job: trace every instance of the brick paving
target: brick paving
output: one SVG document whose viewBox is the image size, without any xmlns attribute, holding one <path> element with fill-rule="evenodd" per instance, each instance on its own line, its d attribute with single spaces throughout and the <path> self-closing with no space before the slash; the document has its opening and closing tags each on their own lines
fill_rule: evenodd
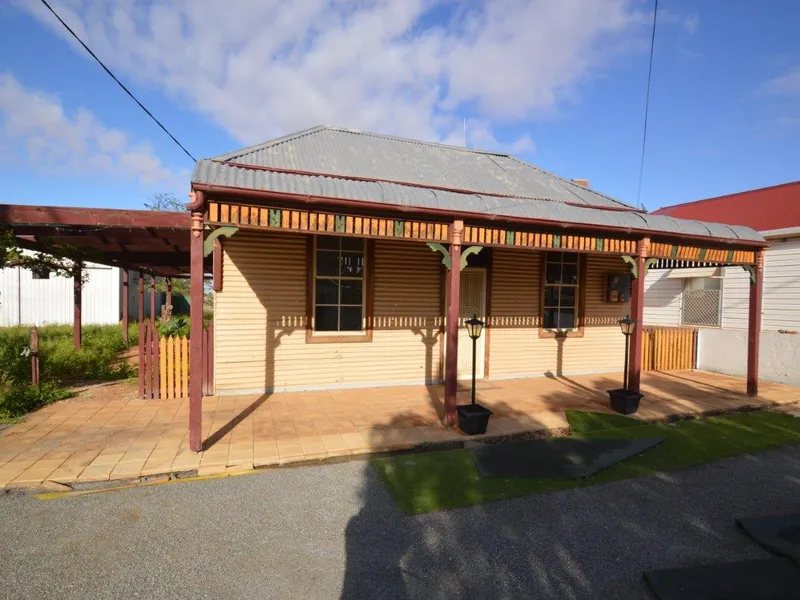
<svg viewBox="0 0 800 600">
<path fill-rule="evenodd" d="M 203 407 L 205 452 L 191 453 L 188 444 L 188 400 L 139 400 L 117 391 L 59 402 L 31 414 L 23 422 L 0 432 L 0 487 L 38 486 L 46 482 L 69 483 L 135 479 L 144 476 L 197 470 L 200 475 L 393 450 L 467 439 L 458 429 L 444 429 L 440 421 L 443 399 L 443 386 L 435 385 L 301 392 L 204 398 Z M 564 409 L 608 411 L 607 390 L 619 386 L 619 374 L 573 376 L 478 382 L 478 401 L 494 411 L 486 437 L 568 427 Z M 746 406 L 781 406 L 781 410 L 797 415 L 800 410 L 800 387 L 762 382 L 758 399 L 744 396 L 744 379 L 697 371 L 683 371 L 667 373 L 645 373 L 642 380 L 643 401 L 637 419 L 660 419 L 671 415 L 735 409 Z M 459 403 L 469 403 L 469 386 L 459 393 Z"/>
</svg>

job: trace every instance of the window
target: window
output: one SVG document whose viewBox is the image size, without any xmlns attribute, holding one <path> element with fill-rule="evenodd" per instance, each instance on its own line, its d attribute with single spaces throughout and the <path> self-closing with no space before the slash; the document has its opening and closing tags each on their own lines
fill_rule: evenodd
<svg viewBox="0 0 800 600">
<path fill-rule="evenodd" d="M 580 264 L 579 255 L 574 253 L 549 252 L 545 254 L 544 269 L 544 279 L 542 325 L 543 330 L 558 331 L 572 331 L 579 327 L 580 317 L 579 313 L 580 279 Z"/>
<path fill-rule="evenodd" d="M 364 332 L 366 296 L 365 276 L 366 270 L 366 247 L 364 239 L 327 236 L 316 236 L 314 249 L 313 306 L 313 332 Z"/>
<path fill-rule="evenodd" d="M 684 279 L 684 287 L 682 299 L 682 325 L 721 326 L 722 277 L 716 276 L 711 277 L 696 277 Z"/>
</svg>

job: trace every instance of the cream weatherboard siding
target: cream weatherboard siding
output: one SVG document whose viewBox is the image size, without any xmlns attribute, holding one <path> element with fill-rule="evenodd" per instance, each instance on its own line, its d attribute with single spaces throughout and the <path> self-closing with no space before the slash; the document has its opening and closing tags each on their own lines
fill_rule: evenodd
<svg viewBox="0 0 800 600">
<path fill-rule="evenodd" d="M 629 305 L 608 304 L 603 301 L 607 273 L 625 273 L 625 267 L 617 257 L 587 256 L 585 337 L 560 340 L 539 337 L 540 303 L 541 253 L 499 249 L 494 251 L 492 267 L 489 378 L 502 378 L 595 372 L 622 371 L 624 356 L 624 340 L 617 321 L 629 311 Z"/>
<path fill-rule="evenodd" d="M 683 287 L 683 279 L 667 278 L 671 270 L 650 270 L 645 279 L 644 312 L 644 321 L 645 325 L 666 326 L 675 326 L 681 323 L 681 307 Z"/>
<path fill-rule="evenodd" d="M 440 346 L 442 270 L 440 257 L 421 243 L 376 241 L 374 253 L 374 329 L 372 342 L 336 342 L 306 343 L 306 325 L 307 237 L 298 235 L 240 233 L 224 241 L 223 290 L 215 294 L 215 382 L 217 394 L 384 384 L 421 383 L 441 378 Z"/>
</svg>

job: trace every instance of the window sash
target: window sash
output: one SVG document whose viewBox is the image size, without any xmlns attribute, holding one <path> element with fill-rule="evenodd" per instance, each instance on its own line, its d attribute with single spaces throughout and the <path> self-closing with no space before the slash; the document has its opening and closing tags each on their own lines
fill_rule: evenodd
<svg viewBox="0 0 800 600">
<path fill-rule="evenodd" d="M 573 255 L 566 253 L 548 252 L 545 259 L 545 272 L 543 278 L 542 315 L 542 329 L 550 331 L 573 331 L 579 329 L 579 320 L 581 269 L 580 260 L 577 254 Z M 574 290 L 572 301 L 566 303 L 562 302 L 562 292 L 566 289 Z M 559 276 L 557 280 L 549 282 L 547 280 L 549 274 L 553 274 L 555 270 L 551 265 L 558 265 Z M 574 268 L 574 280 L 571 276 L 568 283 L 564 281 L 564 274 L 572 272 Z M 548 290 L 556 290 L 556 301 L 552 302 Z M 562 320 L 566 321 L 571 320 L 572 326 L 561 326 Z"/>
<path fill-rule="evenodd" d="M 360 248 L 356 249 L 352 243 L 345 244 L 341 243 L 344 238 L 335 236 L 315 236 L 314 242 L 313 281 L 313 308 L 311 316 L 312 322 L 312 333 L 345 335 L 360 334 L 365 331 L 366 315 L 365 316 L 367 286 L 366 277 L 367 263 L 366 240 L 360 240 Z M 346 282 L 361 281 L 361 297 L 358 303 L 344 303 L 342 297 Z M 319 281 L 328 281 L 334 283 L 336 290 L 336 302 L 319 302 Z M 318 274 L 320 255 L 332 254 L 336 256 L 337 274 Z M 320 329 L 318 321 L 319 308 L 325 309 L 336 308 L 335 327 Z M 355 268 L 360 258 L 360 275 L 343 274 L 343 259 L 346 255 L 354 258 L 357 263 L 350 268 Z M 356 329 L 343 329 L 343 312 L 346 320 L 351 318 L 357 309 L 360 314 L 360 327 Z M 323 244 L 318 243 L 323 238 Z M 349 243 L 353 238 L 348 238 Z"/>
</svg>

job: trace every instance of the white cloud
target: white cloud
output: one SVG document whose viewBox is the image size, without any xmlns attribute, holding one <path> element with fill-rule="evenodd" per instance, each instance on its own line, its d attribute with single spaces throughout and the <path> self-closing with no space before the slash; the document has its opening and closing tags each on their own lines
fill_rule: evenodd
<svg viewBox="0 0 800 600">
<path fill-rule="evenodd" d="M 145 184 L 166 184 L 171 187 L 181 180 L 183 188 L 188 177 L 187 172 L 175 173 L 165 166 L 149 145 L 133 141 L 122 131 L 106 127 L 87 109 L 78 109 L 71 115 L 65 111 L 58 97 L 23 87 L 12 74 L 0 74 L 0 129 L 3 133 L 0 154 L 5 162 L 21 159 L 21 155 L 38 171 L 43 173 L 108 175 L 138 180 Z"/>
<path fill-rule="evenodd" d="M 696 14 L 683 18 L 682 26 L 684 30 L 688 33 L 693 34 L 697 32 L 699 25 L 699 18 Z"/>
<path fill-rule="evenodd" d="M 786 96 L 800 96 L 800 65 L 790 70 L 784 74 L 766 81 L 760 86 L 759 90 L 762 94 Z"/>
<path fill-rule="evenodd" d="M 250 0 L 118 0 L 55 0 L 52 5 L 108 65 L 134 80 L 152 87 L 214 120 L 242 143 L 258 142 L 318 124 L 333 124 L 426 139 L 446 140 L 461 126 L 460 114 L 470 114 L 482 124 L 481 139 L 497 142 L 491 129 L 498 124 L 511 125 L 549 114 L 579 97 L 580 89 L 613 63 L 616 53 L 627 48 L 631 37 L 645 32 L 648 19 L 631 0 L 486 0 L 480 3 L 454 0 L 265 0 L 257 2 Z M 63 37 L 68 35 L 39 2 L 17 2 Z M 523 149 L 532 147 L 532 141 L 525 136 L 497 144 Z"/>
</svg>

